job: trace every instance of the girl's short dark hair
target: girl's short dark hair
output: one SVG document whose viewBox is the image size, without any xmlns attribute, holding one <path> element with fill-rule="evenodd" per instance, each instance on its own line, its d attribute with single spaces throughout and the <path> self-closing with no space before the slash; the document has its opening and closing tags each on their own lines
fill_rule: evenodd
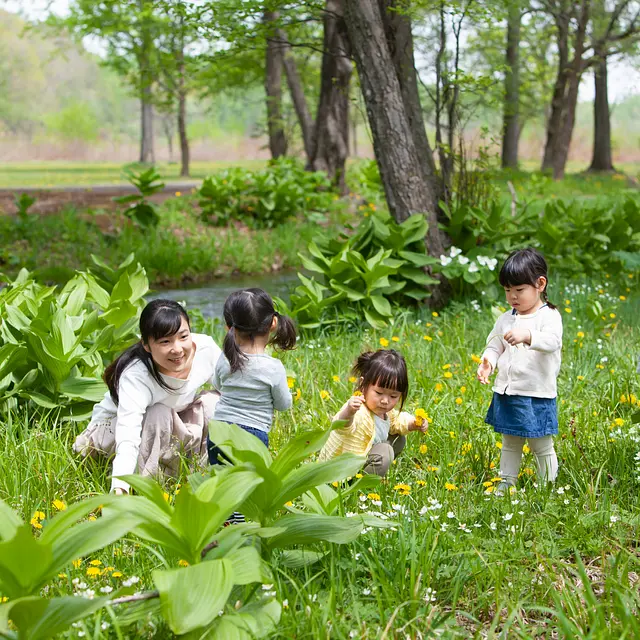
<svg viewBox="0 0 640 640">
<path fill-rule="evenodd" d="M 546 289 L 548 285 L 548 269 L 546 260 L 540 252 L 533 248 L 526 248 L 519 250 L 513 251 L 505 261 L 501 268 L 499 275 L 499 281 L 501 286 L 506 287 L 510 287 L 522 285 L 527 285 L 536 286 L 539 278 L 544 277 L 547 281 L 545 288 L 541 294 L 542 299 L 551 308 L 556 308 L 548 300 Z"/>
<path fill-rule="evenodd" d="M 400 406 L 401 410 L 408 393 L 409 387 L 407 367 L 405 359 L 398 351 L 381 349 L 374 352 L 368 351 L 361 354 L 358 358 L 353 368 L 354 375 L 360 378 L 359 389 L 364 394 L 371 385 L 376 385 L 381 387 L 398 391 L 402 397 Z"/>
<path fill-rule="evenodd" d="M 223 351 L 230 365 L 231 373 L 241 370 L 247 357 L 240 349 L 236 341 L 236 334 L 253 341 L 254 337 L 268 335 L 271 329 L 273 318 L 277 317 L 277 328 L 269 343 L 279 350 L 289 350 L 295 347 L 297 337 L 295 327 L 292 320 L 276 311 L 271 297 L 263 290 L 259 288 L 248 288 L 236 291 L 229 295 L 225 302 L 223 312 L 225 323 L 229 329 L 223 343 Z"/>
<path fill-rule="evenodd" d="M 178 332 L 184 319 L 190 329 L 190 323 L 188 315 L 183 307 L 178 303 L 172 300 L 162 299 L 156 299 L 146 305 L 141 314 L 139 324 L 141 340 L 127 349 L 106 368 L 103 377 L 114 403 L 119 404 L 118 387 L 120 378 L 124 370 L 132 363 L 137 360 L 142 361 L 152 377 L 162 388 L 169 390 L 171 389 L 161 376 L 150 353 L 144 347 L 152 337 L 155 341 Z"/>
</svg>

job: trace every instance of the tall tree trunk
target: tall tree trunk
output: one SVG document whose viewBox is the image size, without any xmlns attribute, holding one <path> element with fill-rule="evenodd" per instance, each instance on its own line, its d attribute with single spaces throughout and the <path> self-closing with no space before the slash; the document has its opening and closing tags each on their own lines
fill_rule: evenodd
<svg viewBox="0 0 640 640">
<path fill-rule="evenodd" d="M 417 73 L 415 65 L 411 19 L 403 5 L 402 1 L 394 0 L 378 0 L 381 15 L 385 31 L 386 41 L 392 57 L 394 67 L 401 89 L 402 98 L 419 161 L 425 180 L 438 201 L 442 195 L 443 191 L 437 175 L 435 163 L 425 128 L 422 107 L 419 93 Z"/>
<path fill-rule="evenodd" d="M 344 18 L 344 0 L 326 0 L 324 20 L 324 50 L 322 62 L 320 96 L 315 128 L 313 156 L 309 166 L 313 170 L 326 172 L 342 193 L 346 193 L 345 165 L 348 154 L 349 120 L 349 88 L 352 69 L 350 45 Z"/>
<path fill-rule="evenodd" d="M 141 101 L 141 131 L 140 152 L 139 161 L 142 163 L 155 163 L 153 127 L 153 106 L 151 100 L 151 87 L 143 87 Z"/>
<path fill-rule="evenodd" d="M 559 133 L 557 143 L 554 148 L 554 155 L 552 164 L 554 180 L 559 180 L 563 178 L 568 157 L 574 127 L 580 81 L 584 70 L 584 63 L 583 59 L 587 29 L 590 16 L 590 0 L 581 0 L 581 5 L 578 16 L 578 22 L 573 47 L 573 58 L 569 71 L 568 89 L 566 95 L 562 123 Z"/>
<path fill-rule="evenodd" d="M 347 25 L 361 84 L 373 137 L 373 144 L 390 212 L 396 221 L 401 222 L 413 214 L 420 213 L 428 219 L 429 227 L 425 242 L 428 252 L 432 255 L 438 256 L 444 253 L 446 236 L 437 226 L 437 198 L 421 169 L 421 161 L 414 141 L 412 129 L 403 98 L 402 91 L 387 42 L 382 16 L 377 3 L 358 0 L 346 0 Z M 436 304 L 441 303 L 445 292 L 439 287 L 432 290 L 432 301 Z"/>
<path fill-rule="evenodd" d="M 283 66 L 282 51 L 282 46 L 273 35 L 267 38 L 265 84 L 269 145 L 272 158 L 276 158 L 286 155 L 287 147 L 287 142 L 284 129 L 284 121 L 282 111 L 282 70 Z M 264 23 L 268 26 L 279 18 L 278 12 L 265 11 L 263 18 Z"/>
<path fill-rule="evenodd" d="M 188 177 L 190 172 L 190 154 L 189 143 L 187 135 L 187 126 L 186 122 L 187 116 L 187 111 L 186 107 L 187 101 L 187 94 L 185 77 L 184 46 L 184 42 L 181 42 L 178 53 L 178 67 L 177 90 L 178 105 L 177 124 L 180 144 L 181 162 L 181 167 L 180 176 L 184 177 Z"/>
<path fill-rule="evenodd" d="M 169 163 L 173 163 L 173 114 L 169 113 L 161 118 L 161 125 L 166 138 L 168 147 L 169 155 Z"/>
<path fill-rule="evenodd" d="M 278 29 L 276 33 L 277 38 L 281 44 L 283 53 L 283 62 L 290 94 L 291 96 L 301 129 L 304 147 L 308 164 L 313 156 L 314 141 L 313 143 L 314 129 L 314 123 L 307 102 L 303 86 L 292 51 L 292 49 L 284 30 Z"/>
<path fill-rule="evenodd" d="M 608 97 L 607 59 L 603 51 L 597 51 L 598 59 L 594 68 L 595 93 L 594 106 L 594 140 L 592 161 L 588 171 L 615 171 L 612 161 L 611 136 L 610 111 Z"/>
<path fill-rule="evenodd" d="M 521 19 L 521 10 L 518 2 L 514 1 L 509 6 L 507 29 L 506 57 L 505 92 L 504 103 L 503 126 L 502 154 L 501 161 L 502 167 L 516 169 L 518 165 L 518 144 L 520 132 L 519 117 L 519 97 L 520 85 L 519 62 Z"/>
</svg>

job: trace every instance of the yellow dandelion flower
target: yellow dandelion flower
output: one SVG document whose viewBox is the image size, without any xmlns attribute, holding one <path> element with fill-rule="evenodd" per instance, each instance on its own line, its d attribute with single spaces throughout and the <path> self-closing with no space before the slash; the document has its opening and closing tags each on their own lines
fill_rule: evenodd
<svg viewBox="0 0 640 640">
<path fill-rule="evenodd" d="M 614 421 L 615 425 L 618 426 L 623 426 L 625 423 L 624 419 L 620 418 L 615 418 Z"/>
<path fill-rule="evenodd" d="M 112 573 L 112 577 L 115 578 L 119 578 L 123 576 L 123 575 L 120 571 L 116 571 Z"/>
<path fill-rule="evenodd" d="M 622 301 L 626 301 L 626 296 L 622 295 L 620 295 L 619 298 Z"/>
<path fill-rule="evenodd" d="M 301 396 L 301 389 L 299 388 L 297 388 L 295 394 L 293 395 L 293 399 L 296 401 L 300 400 Z"/>
<path fill-rule="evenodd" d="M 467 388 L 465 387 L 467 386 L 461 386 L 460 389 L 460 393 L 462 393 L 462 394 L 466 393 Z"/>
<path fill-rule="evenodd" d="M 443 389 L 443 385 L 440 383 L 436 383 L 435 385 L 435 389 L 437 392 L 441 392 Z"/>
<path fill-rule="evenodd" d="M 291 501 L 287 501 L 284 506 L 287 507 L 291 507 L 293 506 L 293 502 Z"/>
<path fill-rule="evenodd" d="M 393 488 L 393 490 L 400 491 L 409 492 L 411 489 L 410 485 L 402 483 L 398 484 L 396 484 Z"/>
<path fill-rule="evenodd" d="M 502 449 L 502 445 L 503 446 L 501 442 L 496 442 L 496 446 L 498 449 Z"/>
<path fill-rule="evenodd" d="M 415 422 L 417 426 L 422 426 L 424 420 L 428 420 L 428 416 L 425 410 L 421 408 L 418 408 L 415 412 Z"/>
<path fill-rule="evenodd" d="M 388 347 L 389 345 L 389 340 L 383 337 L 382 336 L 379 340 L 379 344 L 384 348 Z"/>
<path fill-rule="evenodd" d="M 447 370 L 451 368 L 451 364 L 446 364 L 442 366 L 443 371 L 444 370 Z"/>
<path fill-rule="evenodd" d="M 530 476 L 534 475 L 534 470 L 528 467 L 527 467 L 523 469 L 523 474 Z"/>
<path fill-rule="evenodd" d="M 426 444 L 421 444 L 423 445 L 420 445 L 419 451 L 422 455 L 423 454 L 427 453 L 428 449 L 428 448 Z"/>
<path fill-rule="evenodd" d="M 489 466 L 490 469 L 494 469 L 496 465 L 495 466 L 495 462 L 492 461 Z"/>
<path fill-rule="evenodd" d="M 638 400 L 636 396 L 634 394 L 630 394 L 629 396 L 629 400 L 632 405 L 636 405 L 638 404 Z"/>
<path fill-rule="evenodd" d="M 348 380 L 349 380 L 350 383 L 355 383 L 357 381 L 357 377 L 353 376 L 350 376 Z"/>
<path fill-rule="evenodd" d="M 77 569 L 78 568 L 82 565 L 82 559 L 75 559 L 77 560 L 73 560 L 72 563 L 73 567 Z"/>
<path fill-rule="evenodd" d="M 432 314 L 433 317 L 435 318 L 439 316 L 439 313 L 435 311 L 433 311 Z"/>
<path fill-rule="evenodd" d="M 432 323 L 428 322 L 426 324 L 427 327 L 431 327 L 432 325 Z"/>
<path fill-rule="evenodd" d="M 357 478 L 355 479 L 359 479 L 364 477 L 362 473 L 356 473 L 355 477 Z"/>
<path fill-rule="evenodd" d="M 416 483 L 419 486 L 426 486 L 426 481 L 419 479 L 421 480 L 417 480 Z"/>
<path fill-rule="evenodd" d="M 93 566 L 101 566 L 102 564 L 102 562 L 100 560 L 96 559 L 91 561 L 90 562 L 89 564 Z"/>
<path fill-rule="evenodd" d="M 569 299 L 565 299 L 565 305 L 568 306 L 572 303 L 570 301 Z"/>
<path fill-rule="evenodd" d="M 455 402 L 457 405 L 461 405 L 463 403 L 463 399 L 461 397 L 457 397 L 455 400 Z"/>
<path fill-rule="evenodd" d="M 585 379 L 585 376 L 581 375 L 578 375 L 577 378 L 577 380 L 582 381 Z"/>
<path fill-rule="evenodd" d="M 433 338 L 432 337 L 428 335 L 424 335 L 422 339 L 429 342 L 433 340 Z"/>
<path fill-rule="evenodd" d="M 392 341 L 395 342 L 399 342 L 400 340 L 401 339 L 397 336 L 392 336 Z"/>
<path fill-rule="evenodd" d="M 67 574 L 65 573 L 58 573 L 57 576 L 58 578 L 63 579 L 67 578 Z"/>
<path fill-rule="evenodd" d="M 456 439 L 456 435 L 454 431 L 449 431 L 449 435 L 451 439 Z"/>
<path fill-rule="evenodd" d="M 340 381 L 340 377 L 336 375 L 334 375 L 333 374 L 332 379 L 334 382 L 338 382 Z"/>
<path fill-rule="evenodd" d="M 42 525 L 37 518 L 33 518 L 30 520 L 30 524 L 35 528 L 38 529 L 42 529 Z"/>
<path fill-rule="evenodd" d="M 183 194 L 179 191 L 176 191 L 175 194 L 176 197 L 179 197 Z"/>
<path fill-rule="evenodd" d="M 489 494 L 493 492 L 494 492 L 495 488 L 494 486 L 489 486 L 488 488 L 487 486 L 485 493 Z"/>
<path fill-rule="evenodd" d="M 616 318 L 616 314 L 615 313 L 611 313 L 610 312 L 609 317 L 612 319 Z"/>
<path fill-rule="evenodd" d="M 481 363 L 482 359 L 478 356 L 476 354 L 472 354 L 471 357 L 472 361 L 477 364 Z"/>
<path fill-rule="evenodd" d="M 61 500 L 57 499 L 52 502 L 52 506 L 58 511 L 62 511 L 67 509 L 67 505 Z"/>
<path fill-rule="evenodd" d="M 576 333 L 577 337 L 581 339 L 585 337 L 585 336 L 584 332 L 580 331 Z"/>
<path fill-rule="evenodd" d="M 108 566 L 104 568 L 104 572 L 111 572 L 115 571 L 115 568 L 112 566 Z"/>
<path fill-rule="evenodd" d="M 36 511 L 33 517 L 36 519 L 40 520 L 44 520 L 45 518 L 46 517 L 44 512 L 40 511 Z"/>
<path fill-rule="evenodd" d="M 294 386 L 295 382 L 294 378 L 290 377 L 287 377 L 287 384 L 289 389 L 292 389 Z"/>
<path fill-rule="evenodd" d="M 330 393 L 329 392 L 325 390 L 321 390 L 320 392 L 320 396 L 322 400 L 325 400 L 329 398 L 330 397 Z"/>
<path fill-rule="evenodd" d="M 356 396 L 363 396 L 362 392 L 359 390 L 355 390 L 357 391 L 354 391 L 353 395 Z"/>
<path fill-rule="evenodd" d="M 445 371 L 443 375 L 445 379 L 446 378 L 449 379 L 453 377 L 453 376 L 452 372 L 448 371 Z"/>
<path fill-rule="evenodd" d="M 88 567 L 86 571 L 86 575 L 90 577 L 96 577 L 101 575 L 102 571 L 97 567 Z"/>
<path fill-rule="evenodd" d="M 433 472 L 437 472 L 439 469 L 439 467 L 432 465 L 428 465 L 427 467 L 427 471 Z"/>
<path fill-rule="evenodd" d="M 569 307 L 565 307 L 564 311 L 568 314 L 571 314 L 572 313 L 572 309 Z"/>
<path fill-rule="evenodd" d="M 167 492 L 163 492 L 163 496 L 164 500 L 168 502 L 170 498 L 169 494 Z"/>
<path fill-rule="evenodd" d="M 472 444 L 468 442 L 466 443 L 464 443 L 461 449 L 462 454 L 465 455 L 472 449 Z"/>
<path fill-rule="evenodd" d="M 336 487 L 336 489 L 339 485 L 340 484 L 336 481 L 334 481 L 333 483 L 332 481 L 332 486 Z"/>
<path fill-rule="evenodd" d="M 455 484 L 448 482 L 446 482 L 445 485 L 445 489 L 448 491 L 456 491 L 459 489 L 458 488 Z"/>
<path fill-rule="evenodd" d="M 3 597 L 0 597 L 0 603 L 4 603 L 8 601 L 9 599 L 9 598 L 5 596 L 1 596 Z"/>
<path fill-rule="evenodd" d="M 493 486 L 493 482 L 491 481 L 486 481 L 481 484 L 486 488 L 491 487 Z"/>
<path fill-rule="evenodd" d="M 178 561 L 178 565 L 182 567 L 187 567 L 189 566 L 189 562 L 183 559 L 181 559 Z"/>
<path fill-rule="evenodd" d="M 526 443 L 523 447 L 523 453 L 527 454 L 530 453 L 531 449 L 530 448 Z"/>
<path fill-rule="evenodd" d="M 367 498 L 371 500 L 379 500 L 381 499 L 379 494 L 375 493 L 369 493 L 368 495 L 367 493 Z"/>
</svg>

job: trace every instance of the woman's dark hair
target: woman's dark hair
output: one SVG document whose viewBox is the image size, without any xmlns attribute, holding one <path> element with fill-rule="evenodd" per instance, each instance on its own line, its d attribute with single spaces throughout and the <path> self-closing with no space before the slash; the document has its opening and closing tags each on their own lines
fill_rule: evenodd
<svg viewBox="0 0 640 640">
<path fill-rule="evenodd" d="M 540 252 L 532 248 L 525 248 L 525 249 L 514 251 L 510 254 L 503 264 L 499 274 L 499 281 L 501 286 L 506 287 L 525 285 L 537 286 L 537 282 L 540 277 L 544 277 L 547 281 L 544 289 L 541 293 L 542 299 L 551 309 L 557 308 L 549 302 L 546 291 L 548 284 L 548 277 L 547 273 L 548 269 L 546 261 Z"/>
<path fill-rule="evenodd" d="M 294 348 L 296 343 L 296 331 L 292 320 L 276 311 L 271 297 L 263 290 L 258 288 L 248 288 L 236 291 L 229 295 L 225 302 L 223 312 L 225 323 L 229 329 L 224 339 L 223 348 L 224 353 L 229 362 L 231 373 L 241 370 L 247 357 L 240 349 L 236 341 L 236 335 L 253 341 L 255 337 L 268 335 L 271 329 L 273 318 L 277 317 L 277 327 L 275 333 L 268 343 L 280 350 L 289 350 Z"/>
<path fill-rule="evenodd" d="M 184 319 L 190 327 L 189 318 L 184 308 L 177 302 L 165 299 L 156 299 L 147 304 L 141 314 L 139 324 L 141 339 L 125 351 L 105 369 L 103 378 L 108 387 L 113 401 L 118 404 L 118 390 L 119 380 L 124 370 L 132 363 L 137 360 L 142 361 L 153 378 L 163 389 L 172 390 L 162 378 L 150 354 L 144 347 L 148 343 L 150 338 L 157 340 L 177 333 Z"/>
<path fill-rule="evenodd" d="M 409 387 L 407 368 L 405 359 L 400 353 L 392 349 L 387 350 L 381 349 L 374 352 L 370 351 L 362 353 L 358 358 L 353 368 L 354 375 L 362 379 L 359 383 L 359 389 L 364 394 L 371 385 L 376 385 L 381 387 L 398 391 L 402 397 L 400 406 L 401 410 L 407 396 Z"/>
</svg>

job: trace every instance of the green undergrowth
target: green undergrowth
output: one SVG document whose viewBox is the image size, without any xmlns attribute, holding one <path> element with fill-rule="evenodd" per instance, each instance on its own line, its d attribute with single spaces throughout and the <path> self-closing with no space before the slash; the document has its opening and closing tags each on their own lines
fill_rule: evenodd
<svg viewBox="0 0 640 640">
<path fill-rule="evenodd" d="M 343 507 L 346 512 L 377 514 L 394 521 L 394 529 L 367 531 L 350 545 L 332 546 L 324 559 L 304 569 L 286 568 L 273 556 L 273 585 L 264 585 L 284 606 L 276 638 L 404 638 L 408 637 L 603 638 L 637 637 L 639 559 L 636 551 L 640 506 L 637 458 L 640 442 L 634 422 L 640 395 L 636 358 L 640 351 L 639 300 L 633 297 L 635 277 L 552 282 L 551 296 L 564 316 L 564 342 L 558 401 L 560 429 L 555 442 L 561 464 L 558 480 L 552 487 L 538 484 L 532 454 L 525 453 L 517 493 L 497 499 L 492 493 L 499 464 L 500 437 L 483 421 L 492 392 L 475 381 L 476 364 L 493 321 L 491 306 L 504 304 L 502 300 L 456 301 L 440 313 L 398 314 L 388 329 L 379 331 L 359 325 L 303 339 L 296 350 L 283 356 L 296 400 L 291 411 L 277 416 L 271 436 L 271 449 L 278 450 L 296 433 L 324 426 L 354 390 L 350 367 L 361 349 L 390 345 L 404 353 L 410 369 L 410 390 L 406 410 L 424 409 L 431 420 L 427 435 L 412 434 L 386 480 L 371 492 L 348 498 Z M 28 521 L 40 510 L 45 520 L 61 505 L 109 489 L 108 470 L 104 463 L 78 460 L 70 451 L 75 434 L 83 425 L 60 424 L 54 415 L 15 414 L 0 424 L 0 495 Z M 51 596 L 118 586 L 125 580 L 139 577 L 139 590 L 151 588 L 151 572 L 163 566 L 164 559 L 153 546 L 128 538 L 66 568 L 51 587 Z M 129 627 L 120 610 L 93 615 L 66 634 L 67 638 L 169 637 L 169 632 L 154 612 Z M 193 313 L 194 329 L 222 339 L 222 324 Z M 175 482 L 166 483 L 167 500 L 173 501 L 177 490 Z M 607 312 L 604 318 L 589 313 L 596 303 Z"/>
</svg>

